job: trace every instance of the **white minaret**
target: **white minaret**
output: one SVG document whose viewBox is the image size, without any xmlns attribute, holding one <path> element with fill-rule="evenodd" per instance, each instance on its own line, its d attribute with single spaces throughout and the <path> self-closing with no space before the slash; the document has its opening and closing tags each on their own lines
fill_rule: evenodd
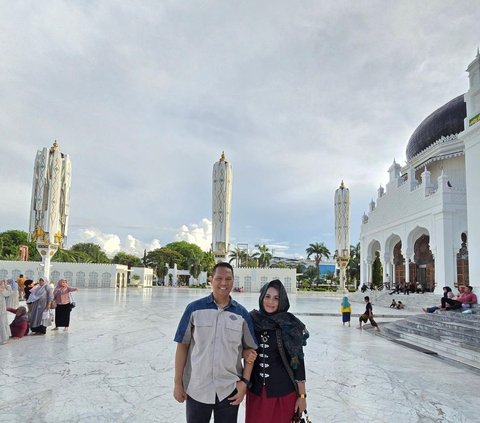
<svg viewBox="0 0 480 423">
<path fill-rule="evenodd" d="M 44 276 L 49 277 L 50 271 L 50 259 L 63 244 L 67 236 L 68 220 L 70 201 L 71 167 L 69 156 L 61 153 L 55 140 L 52 147 L 37 151 L 34 168 L 29 231 L 32 238 L 36 241 L 38 250 L 42 258 Z"/>
<path fill-rule="evenodd" d="M 349 190 L 344 185 L 343 179 L 340 186 L 335 192 L 335 197 L 334 201 L 335 205 L 335 222 L 336 258 L 337 264 L 340 270 L 340 290 L 345 291 L 346 275 L 346 268 L 348 264 L 350 256 L 350 203 Z"/>
<path fill-rule="evenodd" d="M 223 151 L 220 160 L 214 164 L 213 168 L 212 183 L 212 250 L 217 263 L 226 260 L 229 250 L 230 223 L 231 207 L 232 179 L 232 166 L 225 158 Z"/>
<path fill-rule="evenodd" d="M 467 204 L 468 236 L 467 240 L 469 260 L 469 281 L 478 297 L 480 289 L 480 221 L 478 218 L 478 212 L 480 209 L 480 197 L 477 192 L 480 181 L 480 168 L 478 164 L 478 160 L 480 156 L 480 52 L 477 48 L 477 53 L 475 58 L 469 65 L 467 69 L 469 76 L 469 89 L 464 97 L 466 103 L 467 115 L 464 122 L 465 130 L 461 136 L 465 144 L 465 163 L 467 194 Z"/>
</svg>

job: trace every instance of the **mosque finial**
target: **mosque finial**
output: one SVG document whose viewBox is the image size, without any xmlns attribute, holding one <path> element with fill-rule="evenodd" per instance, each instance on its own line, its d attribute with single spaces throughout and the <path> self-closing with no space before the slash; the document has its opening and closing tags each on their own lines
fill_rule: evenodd
<svg viewBox="0 0 480 423">
<path fill-rule="evenodd" d="M 50 152 L 52 152 L 58 149 L 58 145 L 56 140 L 54 140 L 54 142 L 50 150 Z"/>
<path fill-rule="evenodd" d="M 344 189 L 344 183 L 343 178 L 340 185 L 340 189 Z"/>
<path fill-rule="evenodd" d="M 225 154 L 223 150 L 221 156 L 220 161 L 225 161 Z"/>
</svg>

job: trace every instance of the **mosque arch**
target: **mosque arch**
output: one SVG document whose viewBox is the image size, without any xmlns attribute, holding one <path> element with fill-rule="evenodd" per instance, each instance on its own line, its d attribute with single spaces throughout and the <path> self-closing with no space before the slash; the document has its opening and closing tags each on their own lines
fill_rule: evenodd
<svg viewBox="0 0 480 423">
<path fill-rule="evenodd" d="M 400 280 L 395 258 L 395 248 L 399 243 L 401 247 L 401 238 L 397 233 L 393 233 L 385 240 L 384 255 L 384 280 L 389 288 L 393 285 L 397 284 Z M 404 271 L 403 273 L 403 281 L 404 279 Z"/>
<path fill-rule="evenodd" d="M 423 290 L 433 292 L 435 288 L 435 261 L 430 246 L 430 234 L 422 234 L 414 241 L 414 258 L 413 263 L 410 264 L 410 281 L 418 282 Z"/>
</svg>

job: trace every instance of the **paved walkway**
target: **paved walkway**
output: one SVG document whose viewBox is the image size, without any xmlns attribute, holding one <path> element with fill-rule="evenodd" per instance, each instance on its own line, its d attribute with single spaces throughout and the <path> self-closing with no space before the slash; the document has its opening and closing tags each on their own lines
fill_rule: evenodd
<svg viewBox="0 0 480 423">
<path fill-rule="evenodd" d="M 0 346 L 0 422 L 161 422 L 184 422 L 184 405 L 176 403 L 172 395 L 174 344 L 172 340 L 179 319 L 187 303 L 209 292 L 205 290 L 157 287 L 148 289 L 131 288 L 127 290 L 85 289 L 75 296 L 77 306 L 73 312 L 70 333 L 48 331 L 47 336 L 32 336 Z M 450 365 L 436 358 L 410 350 L 366 331 L 357 330 L 356 318 L 351 328 L 342 326 L 340 317 L 318 315 L 338 313 L 340 299 L 300 294 L 291 297 L 291 311 L 299 313 L 312 335 L 306 348 L 308 407 L 313 422 L 403 422 L 480 422 L 480 403 L 478 399 L 480 376 Z M 233 296 L 249 309 L 258 307 L 258 294 L 241 293 Z M 363 304 L 353 303 L 353 313 L 358 314 L 363 311 Z M 385 309 L 375 311 L 400 316 L 403 312 Z M 243 421 L 244 409 L 242 405 L 239 421 Z M 392 319 L 378 318 L 379 323 Z"/>
</svg>

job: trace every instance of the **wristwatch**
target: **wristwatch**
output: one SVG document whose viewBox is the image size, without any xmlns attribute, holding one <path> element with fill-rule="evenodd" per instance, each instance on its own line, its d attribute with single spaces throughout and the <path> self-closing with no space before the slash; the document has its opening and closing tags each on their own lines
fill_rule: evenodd
<svg viewBox="0 0 480 423">
<path fill-rule="evenodd" d="M 239 380 L 243 382 L 247 385 L 247 388 L 251 388 L 252 384 L 251 381 L 242 376 L 239 376 Z"/>
</svg>

